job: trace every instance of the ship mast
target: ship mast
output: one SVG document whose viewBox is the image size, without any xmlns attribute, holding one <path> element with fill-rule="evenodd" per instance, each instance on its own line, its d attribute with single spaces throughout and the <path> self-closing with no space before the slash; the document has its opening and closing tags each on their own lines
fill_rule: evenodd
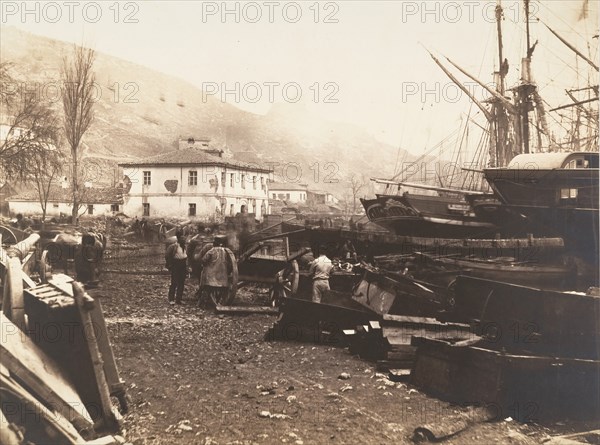
<svg viewBox="0 0 600 445">
<path fill-rule="evenodd" d="M 497 0 L 496 12 L 497 29 L 498 39 L 498 56 L 499 78 L 497 83 L 497 87 L 498 91 L 503 96 L 505 87 L 504 83 L 506 72 L 502 69 L 504 61 L 503 56 L 503 47 L 502 28 L 501 23 L 503 16 L 503 10 L 501 4 L 501 0 Z"/>
<path fill-rule="evenodd" d="M 505 93 L 505 79 L 508 69 L 508 63 L 503 56 L 503 49 L 502 26 L 503 12 L 501 0 L 497 0 L 495 12 L 497 28 L 498 54 L 498 70 L 495 74 L 496 90 L 498 94 L 493 96 L 497 99 L 492 99 L 492 113 L 493 119 L 490 126 L 490 130 L 495 134 L 495 138 L 490 138 L 489 166 L 493 167 L 505 165 L 508 161 L 507 157 L 508 121 L 503 98 Z"/>
<path fill-rule="evenodd" d="M 519 111 L 517 119 L 517 125 L 521 148 L 522 153 L 530 153 L 530 144 L 529 112 L 534 108 L 531 100 L 531 96 L 535 89 L 534 85 L 531 78 L 531 57 L 535 48 L 535 44 L 531 46 L 530 38 L 529 19 L 529 0 L 524 0 L 526 28 L 526 41 L 527 47 L 526 56 L 522 61 L 522 71 L 521 84 L 516 89 L 516 100 Z"/>
</svg>

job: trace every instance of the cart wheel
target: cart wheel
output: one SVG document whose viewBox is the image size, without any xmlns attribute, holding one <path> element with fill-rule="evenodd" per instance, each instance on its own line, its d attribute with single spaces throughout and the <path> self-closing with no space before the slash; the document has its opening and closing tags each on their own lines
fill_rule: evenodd
<svg viewBox="0 0 600 445">
<path fill-rule="evenodd" d="M 18 258 L 9 258 L 6 264 L 6 269 L 4 283 L 2 311 L 7 317 L 22 330 L 26 330 L 25 319 L 22 273 L 21 265 Z"/>
<path fill-rule="evenodd" d="M 44 250 L 41 256 L 40 260 L 38 264 L 39 272 L 41 283 L 46 284 L 52 276 L 52 267 L 48 260 L 48 251 Z"/>
<path fill-rule="evenodd" d="M 298 264 L 296 260 L 291 261 L 285 269 L 277 273 L 276 280 L 270 291 L 271 305 L 274 307 L 278 306 L 283 299 L 293 296 L 297 293 L 300 273 Z"/>
<path fill-rule="evenodd" d="M 230 269 L 230 285 L 227 291 L 224 295 L 219 295 L 213 292 L 210 292 L 210 297 L 212 301 L 215 306 L 220 305 L 229 306 L 234 300 L 237 292 L 238 282 L 238 272 L 237 261 L 234 254 L 229 248 L 225 248 Z"/>
<path fill-rule="evenodd" d="M 446 291 L 446 304 L 447 308 L 451 310 L 455 308 L 454 307 L 456 303 L 455 297 L 456 289 L 456 279 L 453 279 L 448 285 Z"/>
<path fill-rule="evenodd" d="M 0 233 L 2 236 L 2 243 L 10 245 L 18 243 L 18 240 L 16 234 L 8 227 L 4 226 L 0 226 Z"/>
</svg>

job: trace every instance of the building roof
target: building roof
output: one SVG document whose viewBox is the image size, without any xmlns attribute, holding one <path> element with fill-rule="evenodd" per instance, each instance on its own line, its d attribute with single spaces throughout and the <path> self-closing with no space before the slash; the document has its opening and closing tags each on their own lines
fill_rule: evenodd
<svg viewBox="0 0 600 445">
<path fill-rule="evenodd" d="M 549 152 L 547 153 L 535 153 L 521 154 L 514 157 L 507 166 L 507 168 L 512 169 L 520 168 L 521 169 L 557 169 L 561 168 L 573 158 L 592 157 L 598 157 L 598 152 Z"/>
<path fill-rule="evenodd" d="M 326 191 L 320 190 L 308 190 L 309 193 L 316 195 L 327 195 L 332 193 Z"/>
<path fill-rule="evenodd" d="M 304 184 L 288 182 L 278 182 L 272 181 L 274 182 L 269 182 L 269 191 L 307 191 L 308 184 Z"/>
<path fill-rule="evenodd" d="M 81 187 L 81 204 L 123 204 L 122 192 L 122 188 L 109 187 L 95 188 L 87 188 Z M 72 202 L 71 187 L 64 188 L 58 185 L 52 185 L 49 193 L 48 202 L 68 203 Z M 5 199 L 10 202 L 38 202 L 39 198 L 37 190 L 33 187 L 23 192 Z"/>
<path fill-rule="evenodd" d="M 146 166 L 150 167 L 163 166 L 192 166 L 205 165 L 218 166 L 264 172 L 270 172 L 270 169 L 259 165 L 245 162 L 226 159 L 212 155 L 201 149 L 197 148 L 185 148 L 187 149 L 176 150 L 145 158 L 134 161 L 119 163 L 119 166 Z"/>
</svg>

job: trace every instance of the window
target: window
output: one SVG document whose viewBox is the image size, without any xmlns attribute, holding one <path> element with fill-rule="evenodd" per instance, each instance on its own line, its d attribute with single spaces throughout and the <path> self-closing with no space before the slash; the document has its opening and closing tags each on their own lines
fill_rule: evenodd
<svg viewBox="0 0 600 445">
<path fill-rule="evenodd" d="M 276 193 L 273 193 L 272 195 L 273 199 L 278 199 L 276 197 Z"/>
<path fill-rule="evenodd" d="M 92 204 L 88 204 L 87 207 L 87 214 L 89 215 L 93 215 L 94 208 Z"/>
<path fill-rule="evenodd" d="M 572 189 L 561 189 L 560 192 L 560 198 L 561 200 L 570 199 L 576 199 L 578 195 L 578 189 L 574 188 L 570 188 Z"/>
<path fill-rule="evenodd" d="M 257 188 L 257 177 L 255 176 L 252 177 L 253 189 L 256 190 Z"/>
<path fill-rule="evenodd" d="M 119 204 L 111 204 L 111 211 L 114 212 L 119 212 Z"/>
<path fill-rule="evenodd" d="M 234 173 L 230 174 L 230 187 L 232 187 L 233 189 L 234 185 L 234 174 L 232 174 Z"/>
<path fill-rule="evenodd" d="M 188 214 L 188 216 L 196 216 L 196 204 L 194 203 L 189 203 Z"/>
<path fill-rule="evenodd" d="M 230 207 L 230 216 L 234 216 L 234 204 L 231 204 Z"/>
<path fill-rule="evenodd" d="M 241 185 L 242 189 L 245 189 L 245 176 L 243 173 L 241 176 Z"/>
<path fill-rule="evenodd" d="M 290 200 L 290 195 L 288 192 L 286 195 L 286 199 L 289 200 Z"/>
<path fill-rule="evenodd" d="M 226 185 L 226 174 L 227 173 L 223 172 L 221 174 L 221 183 L 224 188 Z"/>
<path fill-rule="evenodd" d="M 151 185 L 151 172 L 149 171 L 143 171 L 143 185 L 147 186 Z"/>
<path fill-rule="evenodd" d="M 59 204 L 55 204 L 57 203 L 53 204 L 53 208 L 59 208 Z"/>
<path fill-rule="evenodd" d="M 150 204 L 148 203 L 143 203 L 143 216 L 150 216 Z"/>
<path fill-rule="evenodd" d="M 567 169 L 574 169 L 589 168 L 589 161 L 582 159 L 584 158 L 580 158 L 578 159 L 574 159 L 569 162 L 564 168 Z"/>
<path fill-rule="evenodd" d="M 198 182 L 198 172 L 196 171 L 189 171 L 188 181 L 188 185 L 191 186 L 197 186 Z"/>
</svg>

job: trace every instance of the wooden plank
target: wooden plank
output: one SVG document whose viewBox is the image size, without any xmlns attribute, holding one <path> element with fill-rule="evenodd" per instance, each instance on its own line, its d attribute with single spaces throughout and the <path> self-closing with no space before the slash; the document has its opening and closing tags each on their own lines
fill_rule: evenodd
<svg viewBox="0 0 600 445">
<path fill-rule="evenodd" d="M 407 360 L 403 361 L 397 360 L 378 360 L 375 368 L 379 371 L 387 372 L 393 369 L 412 369 L 415 360 Z"/>
<path fill-rule="evenodd" d="M 21 420 L 25 423 L 24 427 L 27 428 L 27 413 L 31 422 L 35 422 L 36 426 L 43 426 L 46 431 L 52 430 L 52 434 L 47 434 L 52 437 L 54 443 L 64 443 L 79 444 L 86 443 L 73 424 L 58 412 L 48 407 L 42 403 L 16 381 L 3 373 L 0 376 L 0 383 L 5 390 L 15 396 L 19 401 L 20 408 L 22 415 Z M 6 426 L 6 422 L 2 426 Z M 59 436 L 62 436 L 62 441 Z"/>
<path fill-rule="evenodd" d="M 75 302 L 79 312 L 86 337 L 86 344 L 93 364 L 94 380 L 98 389 L 100 406 L 99 408 L 102 414 L 103 428 L 112 431 L 118 431 L 120 428 L 120 422 L 121 418 L 113 407 L 110 398 L 110 393 L 104 369 L 102 356 L 96 336 L 91 315 L 91 311 L 95 302 L 90 296 L 85 293 L 80 283 L 73 281 L 72 286 Z"/>
<path fill-rule="evenodd" d="M 414 362 L 416 355 L 416 351 L 414 350 L 409 352 L 407 351 L 388 351 L 386 359 L 390 361 L 410 362 Z"/>
<path fill-rule="evenodd" d="M 100 300 L 96 298 L 94 306 L 89 312 L 94 326 L 98 331 L 97 343 L 102 357 L 104 372 L 109 387 L 110 395 L 117 398 L 119 401 L 121 412 L 127 412 L 128 406 L 124 381 L 120 378 L 116 362 L 109 339 L 109 335 L 103 313 Z"/>
<path fill-rule="evenodd" d="M 74 282 L 74 279 L 64 274 L 54 274 L 50 280 L 47 282 L 52 285 L 61 291 L 65 294 L 72 297 L 74 296 L 72 284 L 70 284 Z"/>
<path fill-rule="evenodd" d="M 405 316 L 401 315 L 383 314 L 382 318 L 385 321 L 390 321 L 392 322 L 403 323 L 424 324 L 436 326 L 452 326 L 464 328 L 468 329 L 470 325 L 461 323 L 448 323 L 442 322 L 434 318 L 426 317 Z"/>
<path fill-rule="evenodd" d="M 27 336 L 23 333 L 2 313 L 0 317 L 0 329 L 3 340 L 0 344 L 1 355 L 3 364 L 12 374 L 16 375 L 43 400 L 53 406 L 60 414 L 80 428 L 89 428 L 93 426 L 90 415 L 71 383 L 63 376 L 62 371 L 56 363 L 48 356 Z"/>
<path fill-rule="evenodd" d="M 584 445 L 592 443 L 600 443 L 600 430 L 592 430 L 583 432 L 553 437 L 545 443 L 548 445 Z"/>
<path fill-rule="evenodd" d="M 434 423 L 429 423 L 416 428 L 414 431 L 413 440 L 416 442 L 428 441 L 433 442 L 438 442 L 455 435 L 465 430 L 475 423 L 479 423 L 491 420 L 495 418 L 496 414 L 492 409 L 478 407 L 472 408 L 466 413 L 461 413 L 457 416 L 453 418 L 443 419 L 439 419 Z"/>
<path fill-rule="evenodd" d="M 216 308 L 217 312 L 232 313 L 252 313 L 275 314 L 279 314 L 279 309 L 269 306 L 229 306 L 217 305 Z"/>
<path fill-rule="evenodd" d="M 379 321 L 370 321 L 369 324 L 372 330 L 380 330 L 381 328 Z"/>
<path fill-rule="evenodd" d="M 391 347 L 392 348 L 388 350 L 388 356 L 390 356 L 390 354 L 401 353 L 405 353 L 412 354 L 416 351 L 416 347 L 409 344 L 403 344 L 401 345 L 395 345 Z"/>
<path fill-rule="evenodd" d="M 411 369 L 390 369 L 389 371 L 389 375 L 388 377 L 391 381 L 398 382 L 408 379 L 411 373 Z"/>
</svg>

